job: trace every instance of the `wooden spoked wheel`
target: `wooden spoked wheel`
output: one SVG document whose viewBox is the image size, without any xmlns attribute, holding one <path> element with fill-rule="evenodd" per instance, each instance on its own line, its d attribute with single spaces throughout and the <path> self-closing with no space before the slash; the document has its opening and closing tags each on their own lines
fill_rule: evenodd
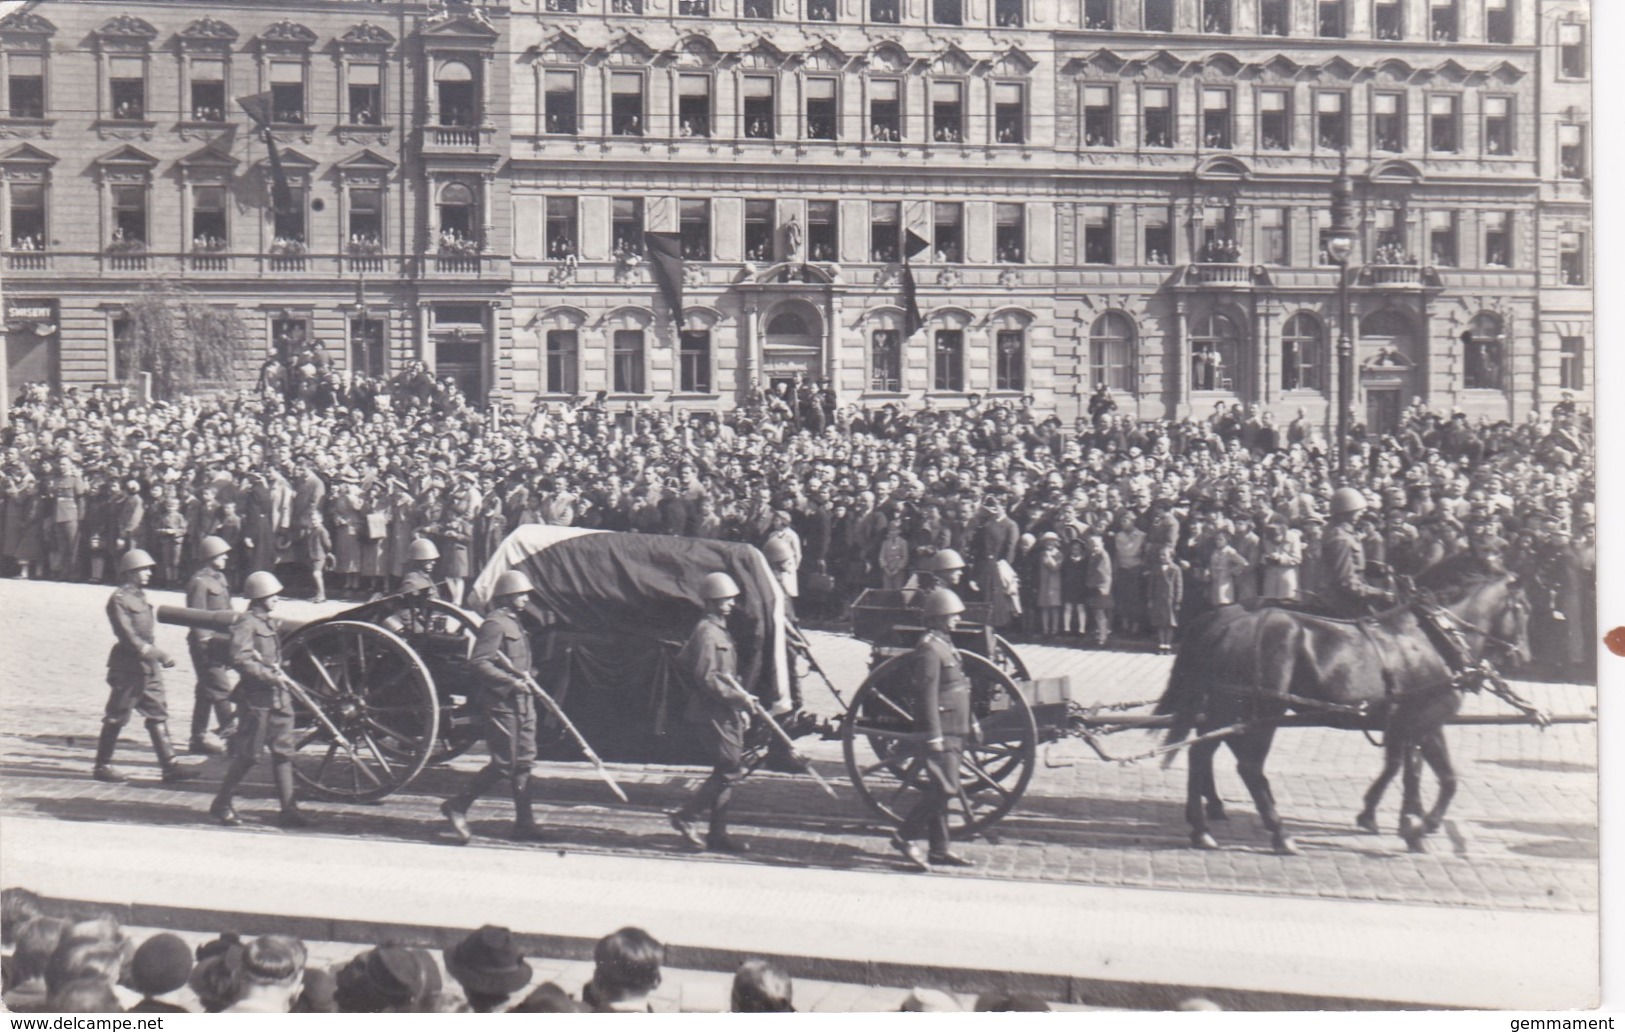
<svg viewBox="0 0 1625 1032">
<path fill-rule="evenodd" d="M 480 740 L 479 718 L 469 692 L 471 682 L 466 667 L 482 618 L 441 599 L 404 596 L 395 596 L 381 614 L 369 614 L 369 619 L 392 631 L 408 643 L 423 661 L 433 678 L 440 708 L 440 716 L 434 750 L 429 759 L 430 765 L 446 763 L 467 751 Z"/>
<path fill-rule="evenodd" d="M 330 619 L 299 628 L 284 644 L 286 670 L 304 689 L 321 715 L 295 700 L 295 776 L 311 793 L 330 799 L 359 802 L 377 801 L 409 783 L 424 768 L 436 746 L 440 712 L 433 679 L 424 663 L 402 637 L 374 623 Z"/>
<path fill-rule="evenodd" d="M 995 635 L 993 661 L 998 668 L 1016 682 L 1031 681 L 1031 674 L 1014 646 L 1001 635 Z"/>
<path fill-rule="evenodd" d="M 979 743 L 967 743 L 960 764 L 961 799 L 949 801 L 950 831 L 955 838 L 969 838 L 992 827 L 1015 807 L 1030 782 L 1036 761 L 1037 729 L 1031 709 L 1012 678 L 995 663 L 973 653 L 959 652 L 972 686 L 972 711 L 983 731 Z M 906 656 L 896 656 L 874 668 L 855 694 L 841 729 L 848 774 L 864 803 L 890 822 L 902 819 L 918 802 L 925 783 L 925 746 L 913 729 L 914 697 L 906 679 Z"/>
</svg>

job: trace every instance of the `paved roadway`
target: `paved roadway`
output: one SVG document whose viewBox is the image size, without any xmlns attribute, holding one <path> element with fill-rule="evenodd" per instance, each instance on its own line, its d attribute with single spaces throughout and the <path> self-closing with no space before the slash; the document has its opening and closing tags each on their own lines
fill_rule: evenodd
<svg viewBox="0 0 1625 1032">
<path fill-rule="evenodd" d="M 1183 765 L 1102 763 L 1079 742 L 1060 743 L 1046 752 L 1019 810 L 1000 825 L 998 842 L 976 841 L 963 850 L 979 864 L 975 872 L 940 875 L 982 884 L 977 893 L 1000 891 L 993 882 L 1056 883 L 1080 888 L 1178 890 L 1230 898 L 1262 896 L 1429 906 L 1446 921 L 1454 911 L 1571 915 L 1570 929 L 1594 929 L 1598 902 L 1597 747 L 1594 726 L 1569 724 L 1542 732 L 1528 726 L 1462 727 L 1450 732 L 1463 786 L 1430 854 L 1407 854 L 1396 836 L 1359 834 L 1350 820 L 1381 756 L 1357 733 L 1292 728 L 1279 734 L 1269 767 L 1277 799 L 1305 851 L 1298 857 L 1274 857 L 1233 768 L 1221 761 L 1219 788 L 1231 805 L 1232 821 L 1215 827 L 1224 849 L 1204 853 L 1186 848 Z M 407 789 L 374 806 L 312 805 L 322 827 L 302 837 L 268 831 L 273 808 L 261 768 L 239 804 L 252 829 L 234 833 L 212 829 L 204 811 L 222 761 L 208 760 L 203 782 L 161 786 L 138 724 L 127 728 L 120 761 L 137 779 L 127 786 L 102 785 L 87 777 L 104 693 L 102 670 L 109 636 L 101 610 L 106 588 L 0 581 L 0 605 L 11 617 L 0 670 L 0 818 L 163 826 L 220 836 L 265 833 L 338 849 L 340 839 L 424 845 L 444 842 L 436 807 L 482 759 L 478 754 L 426 772 Z M 736 822 L 753 844 L 751 857 L 728 868 L 788 868 L 896 876 L 880 829 L 845 782 L 837 743 L 819 743 L 810 750 L 841 796 L 829 801 L 807 778 L 761 774 L 737 793 Z M 540 814 L 560 833 L 571 856 L 678 859 L 684 854 L 661 816 L 692 787 L 700 772 L 681 768 L 628 768 L 619 773 L 632 804 L 620 806 L 580 764 L 547 764 L 539 773 Z M 1076 699 L 1103 702 L 1155 698 L 1170 661 L 1147 653 L 1034 646 L 1022 650 L 1035 675 L 1070 675 Z M 844 636 L 814 633 L 813 648 L 844 690 L 861 681 L 867 647 Z M 191 696 L 182 629 L 165 627 L 159 643 L 182 660 L 170 677 L 177 735 L 183 735 Z M 1587 712 L 1596 700 L 1589 686 L 1524 684 L 1525 694 L 1555 712 Z M 473 812 L 476 834 L 500 836 L 512 810 L 494 798 Z M 1128 753 L 1153 744 L 1151 737 L 1131 733 L 1112 743 Z M 1382 810 L 1390 830 L 1398 812 L 1397 784 Z M 481 845 L 503 854 L 523 852 L 505 841 L 482 839 Z M 1472 699 L 1468 709 L 1502 712 L 1494 699 Z M 808 694 L 812 707 L 833 710 L 833 702 Z M 290 602 L 290 616 L 314 608 Z"/>
</svg>

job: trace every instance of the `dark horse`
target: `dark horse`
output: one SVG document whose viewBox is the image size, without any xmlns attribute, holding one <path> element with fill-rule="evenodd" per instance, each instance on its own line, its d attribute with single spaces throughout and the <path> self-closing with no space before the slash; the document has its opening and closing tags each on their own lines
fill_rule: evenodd
<svg viewBox="0 0 1625 1032">
<path fill-rule="evenodd" d="M 1526 654 L 1527 603 L 1516 577 L 1465 556 L 1439 563 L 1418 578 L 1416 600 L 1363 620 L 1338 619 L 1279 604 L 1225 605 L 1194 620 L 1155 712 L 1172 716 L 1167 743 L 1179 743 L 1195 732 L 1199 740 L 1190 745 L 1187 809 L 1193 845 L 1217 849 L 1207 821 L 1223 817 L 1213 778 L 1213 758 L 1222 743 L 1236 756 L 1238 770 L 1279 853 L 1297 852 L 1278 815 L 1264 767 L 1279 719 L 1291 710 L 1329 725 L 1384 733 L 1385 770 L 1368 793 L 1360 826 L 1374 828 L 1374 806 L 1393 774 L 1403 763 L 1405 796 L 1400 831 L 1413 850 L 1420 850 L 1422 836 L 1438 827 L 1455 787 L 1441 727 L 1459 710 L 1463 691 L 1481 684 L 1471 673 L 1483 659 L 1518 660 Z M 1419 757 L 1433 765 L 1441 784 L 1438 803 L 1424 820 L 1421 806 Z M 1202 737 L 1234 726 L 1233 733 Z"/>
</svg>

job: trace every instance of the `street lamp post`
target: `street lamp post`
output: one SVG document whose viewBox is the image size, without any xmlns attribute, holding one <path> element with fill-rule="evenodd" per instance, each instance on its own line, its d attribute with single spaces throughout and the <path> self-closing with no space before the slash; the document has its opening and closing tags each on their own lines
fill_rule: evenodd
<svg viewBox="0 0 1625 1032">
<path fill-rule="evenodd" d="M 1354 248 L 1354 231 L 1352 223 L 1352 182 L 1347 169 L 1347 150 L 1342 153 L 1339 172 L 1333 183 L 1332 200 L 1332 225 L 1326 243 L 1328 254 L 1339 268 L 1339 314 L 1336 353 L 1338 365 L 1337 418 L 1337 470 L 1341 479 L 1346 482 L 1350 440 L 1350 411 L 1353 405 L 1353 381 L 1354 377 L 1353 344 L 1350 324 L 1349 267 Z"/>
</svg>

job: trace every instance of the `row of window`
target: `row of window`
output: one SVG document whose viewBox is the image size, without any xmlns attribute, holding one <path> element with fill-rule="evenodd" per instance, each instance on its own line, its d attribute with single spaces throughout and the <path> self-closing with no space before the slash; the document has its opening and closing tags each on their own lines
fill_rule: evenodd
<svg viewBox="0 0 1625 1032">
<path fill-rule="evenodd" d="M 268 100 L 267 116 L 278 125 L 309 125 L 323 120 L 311 105 L 311 62 L 300 56 L 270 59 L 249 82 L 237 82 L 237 89 L 249 93 L 257 87 Z M 164 109 L 154 103 L 154 85 L 149 54 L 112 54 L 100 63 L 105 72 L 98 110 L 105 121 L 145 122 Z M 223 56 L 183 53 L 181 75 L 185 90 L 181 121 L 224 124 L 235 119 L 235 107 L 231 63 Z M 386 63 L 378 60 L 346 59 L 341 66 L 334 122 L 356 125 L 382 125 L 388 108 Z M 454 59 L 436 60 L 433 71 L 432 118 L 441 126 L 474 126 L 481 123 L 484 114 L 477 62 Z M 13 119 L 42 119 L 51 115 L 46 53 L 9 51 L 4 54 L 5 113 Z M 83 103 L 82 97 L 69 97 L 69 107 Z"/>
<path fill-rule="evenodd" d="M 1286 37 L 1310 35 L 1325 38 L 1348 38 L 1353 24 L 1352 0 L 1315 0 L 1312 10 L 1313 24 L 1301 24 L 1294 19 L 1295 0 L 1257 0 L 1255 21 L 1237 18 L 1249 7 L 1230 0 L 1190 0 L 1189 17 L 1180 18 L 1179 0 L 1084 0 L 1084 27 L 1091 30 L 1173 32 L 1180 24 L 1209 35 L 1254 32 L 1264 36 Z M 1423 16 L 1408 20 L 1406 0 L 1371 0 L 1368 28 L 1373 40 L 1453 42 L 1463 40 L 1463 0 L 1428 0 Z M 1493 44 L 1513 44 L 1515 35 L 1514 0 L 1483 0 L 1482 41 Z M 1587 75 L 1583 25 L 1576 22 L 1558 25 L 1561 74 L 1575 79 Z M 1126 13 L 1138 16 L 1138 25 L 1127 24 Z"/>
<path fill-rule="evenodd" d="M 737 17 L 749 20 L 774 21 L 782 14 L 774 8 L 782 0 L 676 0 L 675 11 L 679 17 L 730 17 L 737 11 Z M 790 0 L 783 12 L 785 19 L 832 23 L 840 20 L 838 0 Z M 970 7 L 965 0 L 930 0 L 928 14 L 930 24 L 946 26 L 965 26 Z M 989 14 L 993 26 L 1003 28 L 1023 27 L 1027 23 L 1026 0 L 993 0 Z M 888 25 L 902 24 L 904 0 L 867 0 L 867 22 Z M 645 0 L 606 0 L 609 14 L 640 15 L 645 14 Z M 584 13 L 582 0 L 543 0 L 543 12 L 558 14 Z"/>
<path fill-rule="evenodd" d="M 781 238 L 783 226 L 773 199 L 746 199 L 741 253 L 749 261 L 768 262 L 793 257 L 830 262 L 841 260 L 840 204 L 833 200 L 806 201 L 805 240 Z M 1239 243 L 1235 208 L 1212 207 L 1201 210 L 1196 261 L 1291 266 L 1289 208 L 1252 208 L 1258 254 L 1249 254 Z M 1084 205 L 1081 210 L 1080 259 L 1083 264 L 1171 265 L 1175 257 L 1173 219 L 1166 210 L 1139 211 L 1140 254 L 1120 256 L 1116 209 L 1110 205 Z M 1403 211 L 1381 207 L 1373 212 L 1371 248 L 1365 259 L 1372 264 L 1456 266 L 1460 263 L 1458 213 L 1444 209 L 1426 213 L 1424 255 L 1417 255 L 1409 239 Z M 444 254 L 477 254 L 484 250 L 479 199 L 471 185 L 449 181 L 436 193 L 436 236 L 430 248 Z M 344 207 L 345 251 L 362 256 L 386 252 L 384 191 L 375 187 L 349 186 Z M 42 251 L 50 238 L 46 184 L 16 181 L 9 185 L 8 235 L 13 252 Z M 230 251 L 230 192 L 225 185 L 191 186 L 190 250 L 196 254 Z M 150 239 L 149 188 L 143 185 L 112 185 L 110 190 L 110 251 L 143 251 Z M 932 202 L 928 242 L 919 260 L 957 264 L 966 260 L 965 203 Z M 870 201 L 867 259 L 890 264 L 901 260 L 907 234 L 901 201 Z M 553 259 L 572 260 L 580 255 L 580 203 L 577 197 L 551 196 L 545 206 L 546 254 Z M 685 197 L 677 202 L 682 257 L 706 262 L 714 256 L 711 200 Z M 1022 204 L 998 202 L 993 205 L 994 260 L 1003 264 L 1027 261 L 1026 212 Z M 643 198 L 611 198 L 611 247 L 617 258 L 642 254 L 645 225 Z M 1511 213 L 1477 211 L 1481 267 L 1515 266 Z M 304 190 L 295 187 L 295 203 L 273 214 L 272 254 L 301 254 L 309 237 Z M 1589 269 L 1586 234 L 1568 230 L 1558 235 L 1559 277 L 1564 285 L 1585 285 Z M 1323 241 L 1330 231 L 1322 219 L 1316 264 L 1335 264 Z"/>
<path fill-rule="evenodd" d="M 478 196 L 473 186 L 460 182 L 443 183 L 436 195 L 437 235 L 430 248 L 446 254 L 477 254 L 483 250 L 482 218 Z M 198 255 L 232 251 L 230 187 L 223 183 L 191 184 L 187 249 Z M 385 191 L 379 187 L 347 184 L 344 197 L 344 251 L 355 256 L 381 255 L 387 251 Z M 150 187 L 144 184 L 114 184 L 109 186 L 109 253 L 135 253 L 147 250 L 151 237 Z M 8 229 L 11 250 L 21 252 L 44 251 L 51 238 L 47 184 L 18 181 L 9 184 Z M 295 255 L 306 253 L 311 206 L 304 186 L 291 184 L 292 203 L 271 213 L 272 254 Z"/>
<path fill-rule="evenodd" d="M 774 139 L 780 134 L 779 77 L 771 74 L 741 76 L 735 115 L 726 120 L 717 112 L 710 73 L 677 73 L 674 110 L 662 113 L 671 119 L 672 137 Z M 928 137 L 935 142 L 1024 143 L 1028 137 L 1026 83 L 997 81 L 992 83 L 987 113 L 973 112 L 967 98 L 968 81 L 938 79 L 930 84 Z M 546 70 L 541 132 L 570 136 L 599 129 L 606 135 L 640 137 L 650 132 L 645 73 L 612 70 L 608 82 L 609 103 L 598 126 L 589 125 L 578 70 Z M 861 138 L 876 142 L 903 142 L 910 138 L 903 79 L 875 77 L 864 80 L 867 120 Z M 833 76 L 809 76 L 804 80 L 801 124 L 792 130 L 805 140 L 836 140 L 845 138 L 838 95 L 839 79 Z"/>
<path fill-rule="evenodd" d="M 1304 127 L 1294 115 L 1292 90 L 1265 88 L 1255 94 L 1255 147 L 1265 151 L 1285 151 L 1310 143 L 1316 148 L 1337 150 L 1356 144 L 1349 90 L 1314 90 L 1312 119 Z M 1458 154 L 1464 151 L 1462 93 L 1428 93 L 1425 97 L 1424 140 L 1412 140 L 1406 92 L 1377 90 L 1371 93 L 1367 143 L 1373 151 L 1399 154 L 1420 146 L 1429 153 Z M 1143 85 L 1139 87 L 1139 146 L 1170 149 L 1191 141 L 1188 133 L 1182 133 L 1175 86 Z M 1193 117 L 1198 147 L 1229 150 L 1237 145 L 1236 91 L 1230 87 L 1202 86 L 1198 95 L 1199 112 Z M 1120 147 L 1118 88 L 1111 85 L 1084 85 L 1080 139 L 1084 147 Z M 1515 97 L 1488 93 L 1480 98 L 1479 152 L 1488 158 L 1516 154 Z M 1308 142 L 1304 138 L 1304 129 L 1310 130 Z"/>
<path fill-rule="evenodd" d="M 544 392 L 571 395 L 579 393 L 580 339 L 577 330 L 558 329 L 546 332 Z M 622 329 L 612 333 L 611 388 L 615 393 L 646 394 L 646 340 L 644 331 Z M 967 391 L 967 350 L 963 329 L 936 329 L 931 337 L 932 390 L 948 392 Z M 712 393 L 712 333 L 707 330 L 683 331 L 679 337 L 677 390 L 684 393 Z M 894 329 L 878 329 L 872 334 L 868 381 L 871 392 L 899 392 L 903 391 L 903 344 L 900 332 Z M 995 335 L 993 359 L 994 390 L 1024 392 L 1027 388 L 1026 333 L 1020 330 L 998 330 Z"/>
</svg>

